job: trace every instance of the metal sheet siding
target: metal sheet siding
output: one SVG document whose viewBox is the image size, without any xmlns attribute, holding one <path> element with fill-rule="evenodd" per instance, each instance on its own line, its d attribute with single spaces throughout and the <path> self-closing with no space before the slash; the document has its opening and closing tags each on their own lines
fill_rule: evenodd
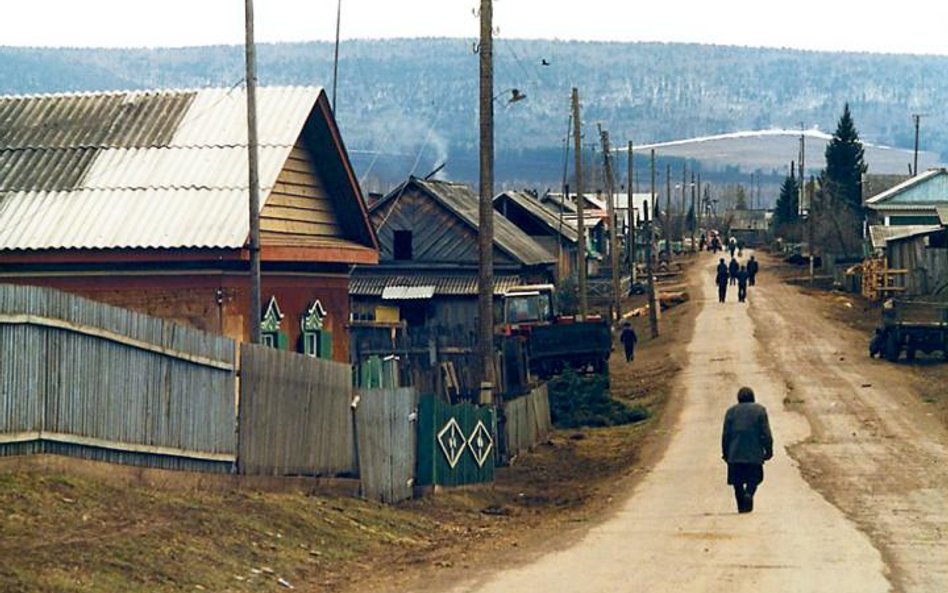
<svg viewBox="0 0 948 593">
<path fill-rule="evenodd" d="M 0 250 L 67 248 L 241 248 L 248 234 L 247 213 L 246 99 L 242 89 L 209 89 L 197 91 L 173 91 L 0 98 L 0 246 Z M 265 201 L 322 90 L 310 87 L 260 88 L 258 96 L 261 194 Z"/>
</svg>

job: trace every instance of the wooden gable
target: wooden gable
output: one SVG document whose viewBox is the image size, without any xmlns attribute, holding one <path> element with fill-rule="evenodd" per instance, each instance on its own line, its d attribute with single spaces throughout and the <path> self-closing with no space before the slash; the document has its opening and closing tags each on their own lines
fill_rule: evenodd
<svg viewBox="0 0 948 593">
<path fill-rule="evenodd" d="M 373 223 L 376 228 L 381 250 L 381 260 L 409 264 L 460 264 L 477 266 L 478 260 L 478 236 L 476 230 L 450 210 L 416 186 L 410 185 L 406 191 L 372 212 Z M 395 231 L 411 231 L 411 260 L 394 260 Z M 495 245 L 493 250 L 494 264 L 502 266 L 515 265 L 514 260 Z"/>
<path fill-rule="evenodd" d="M 298 140 L 281 171 L 261 213 L 260 222 L 262 244 L 267 245 L 295 244 L 328 239 L 344 239 L 345 235 L 331 199 L 309 152 Z"/>
</svg>

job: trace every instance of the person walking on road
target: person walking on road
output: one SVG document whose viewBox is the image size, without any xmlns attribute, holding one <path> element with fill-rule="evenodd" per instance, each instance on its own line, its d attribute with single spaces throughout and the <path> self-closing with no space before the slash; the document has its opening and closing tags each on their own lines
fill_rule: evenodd
<svg viewBox="0 0 948 593">
<path fill-rule="evenodd" d="M 623 325 L 623 329 L 619 338 L 623 345 L 625 353 L 626 362 L 631 362 L 634 358 L 634 351 L 637 340 L 637 335 L 629 322 L 625 322 Z"/>
<path fill-rule="evenodd" d="M 722 456 L 727 465 L 727 483 L 733 486 L 739 514 L 753 511 L 753 497 L 759 485 L 764 480 L 763 469 L 764 462 L 772 458 L 773 450 L 773 440 L 766 408 L 755 402 L 755 396 L 752 388 L 744 386 L 739 389 L 737 395 L 738 403 L 728 409 L 724 417 L 722 436 Z"/>
<path fill-rule="evenodd" d="M 727 266 L 722 258 L 718 265 L 715 279 L 718 289 L 718 297 L 720 303 L 724 303 L 726 299 L 729 275 Z"/>
<path fill-rule="evenodd" d="M 732 256 L 729 264 L 728 265 L 728 269 L 730 280 L 731 285 L 737 285 L 737 277 L 740 267 L 738 261 Z"/>
<path fill-rule="evenodd" d="M 752 254 L 747 264 L 748 282 L 750 286 L 754 286 L 756 276 L 759 270 L 759 263 Z"/>
<path fill-rule="evenodd" d="M 745 266 L 741 266 L 737 274 L 738 294 L 738 302 L 746 302 L 747 291 L 749 276 Z"/>
</svg>

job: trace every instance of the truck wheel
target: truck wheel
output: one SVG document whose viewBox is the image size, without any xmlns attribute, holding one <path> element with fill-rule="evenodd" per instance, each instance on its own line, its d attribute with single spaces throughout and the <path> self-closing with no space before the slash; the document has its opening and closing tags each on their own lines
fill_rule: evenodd
<svg viewBox="0 0 948 593">
<path fill-rule="evenodd" d="M 890 332 L 886 338 L 885 349 L 884 353 L 887 360 L 891 362 L 897 362 L 898 360 L 901 348 L 900 344 L 895 332 Z"/>
</svg>

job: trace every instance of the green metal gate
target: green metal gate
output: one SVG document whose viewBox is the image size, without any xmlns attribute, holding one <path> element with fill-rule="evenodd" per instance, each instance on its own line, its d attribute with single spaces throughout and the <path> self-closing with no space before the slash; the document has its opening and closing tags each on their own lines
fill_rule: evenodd
<svg viewBox="0 0 948 593">
<path fill-rule="evenodd" d="M 416 483 L 420 486 L 442 485 L 455 486 L 493 481 L 494 474 L 494 460 L 496 449 L 496 417 L 493 408 L 488 406 L 480 407 L 467 402 L 455 405 L 451 405 L 432 395 L 425 395 L 419 400 L 418 415 L 418 450 Z"/>
</svg>

